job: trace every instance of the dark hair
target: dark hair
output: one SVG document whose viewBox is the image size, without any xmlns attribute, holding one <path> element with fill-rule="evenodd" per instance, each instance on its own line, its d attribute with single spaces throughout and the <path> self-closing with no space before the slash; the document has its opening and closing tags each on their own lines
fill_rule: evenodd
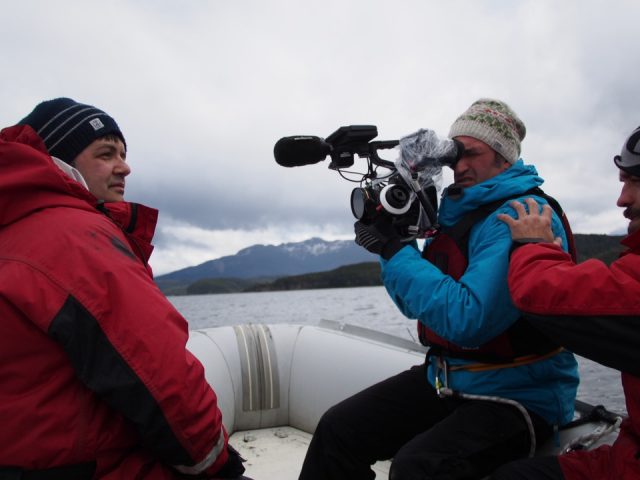
<svg viewBox="0 0 640 480">
<path fill-rule="evenodd" d="M 101 137 L 95 140 L 102 139 L 118 142 L 116 141 L 118 141 L 122 142 L 122 138 L 118 135 L 111 133 Z M 125 151 L 126 149 L 126 144 L 125 146 Z"/>
</svg>

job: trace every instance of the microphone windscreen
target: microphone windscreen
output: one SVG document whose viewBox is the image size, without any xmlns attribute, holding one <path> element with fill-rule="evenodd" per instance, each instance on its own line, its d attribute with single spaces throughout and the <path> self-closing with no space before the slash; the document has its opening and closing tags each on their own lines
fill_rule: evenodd
<svg viewBox="0 0 640 480">
<path fill-rule="evenodd" d="M 293 167 L 314 164 L 324 160 L 331 151 L 332 147 L 320 137 L 314 136 L 291 136 L 282 138 L 274 145 L 274 156 L 277 163 L 282 166 L 287 167 Z"/>
</svg>

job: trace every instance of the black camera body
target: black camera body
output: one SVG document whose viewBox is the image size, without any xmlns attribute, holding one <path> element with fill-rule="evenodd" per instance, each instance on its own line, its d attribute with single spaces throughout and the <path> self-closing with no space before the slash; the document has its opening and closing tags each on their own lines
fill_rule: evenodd
<svg viewBox="0 0 640 480">
<path fill-rule="evenodd" d="M 392 170 L 385 182 L 370 182 L 376 178 L 373 174 L 373 168 L 364 176 L 363 181 L 371 181 L 364 186 L 353 189 L 350 200 L 352 212 L 355 218 L 366 223 L 373 221 L 376 217 L 384 212 L 394 216 L 406 215 L 411 206 L 411 191 L 398 173 L 392 163 L 381 159 L 376 152 L 380 149 L 396 147 L 400 141 L 371 142 L 378 134 L 377 127 L 369 125 L 353 125 L 341 127 L 324 140 L 333 147 L 330 154 L 332 160 L 329 168 L 339 170 L 353 166 L 355 156 L 366 158 L 375 165 L 381 166 Z"/>
</svg>

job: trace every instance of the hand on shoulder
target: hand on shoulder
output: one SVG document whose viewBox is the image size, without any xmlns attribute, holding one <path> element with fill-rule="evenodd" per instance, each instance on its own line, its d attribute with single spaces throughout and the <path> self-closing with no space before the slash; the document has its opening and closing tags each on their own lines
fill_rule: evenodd
<svg viewBox="0 0 640 480">
<path fill-rule="evenodd" d="M 534 199 L 529 197 L 524 202 L 526 206 L 520 201 L 514 201 L 510 202 L 510 206 L 515 210 L 517 217 L 515 218 L 507 214 L 498 214 L 497 218 L 505 223 L 509 227 L 513 241 L 521 243 L 554 243 L 560 246 L 562 245 L 562 241 L 560 237 L 555 237 L 551 228 L 552 212 L 552 208 L 546 204 L 541 207 Z"/>
</svg>

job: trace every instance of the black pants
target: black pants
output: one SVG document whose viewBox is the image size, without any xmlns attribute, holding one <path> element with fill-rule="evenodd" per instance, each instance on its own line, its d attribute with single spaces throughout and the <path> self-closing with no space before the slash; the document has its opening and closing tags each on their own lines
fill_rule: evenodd
<svg viewBox="0 0 640 480">
<path fill-rule="evenodd" d="M 529 431 L 522 415 L 515 407 L 488 401 L 473 401 L 456 398 L 440 399 L 426 379 L 425 364 L 401 373 L 364 390 L 330 408 L 322 417 L 315 431 L 300 474 L 300 480 L 330 479 L 341 480 L 373 479 L 375 475 L 370 466 L 378 460 L 393 458 L 389 480 L 428 479 L 467 479 L 482 478 L 495 470 L 499 465 L 526 456 L 530 447 Z M 552 428 L 536 415 L 531 414 L 537 436 L 541 442 L 552 434 Z"/>
<path fill-rule="evenodd" d="M 492 480 L 565 480 L 557 458 L 553 456 L 551 457 L 540 457 L 512 462 L 498 469 L 490 478 Z"/>
</svg>

